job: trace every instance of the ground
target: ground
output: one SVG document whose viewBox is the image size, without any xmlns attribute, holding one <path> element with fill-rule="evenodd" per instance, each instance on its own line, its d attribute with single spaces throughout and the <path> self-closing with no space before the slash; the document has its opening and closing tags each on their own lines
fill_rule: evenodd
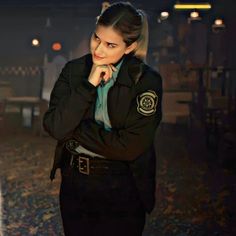
<svg viewBox="0 0 236 236">
<path fill-rule="evenodd" d="M 157 156 L 157 174 L 156 197 L 156 205 L 152 213 L 148 215 L 143 236 L 209 236 L 231 236 L 236 235 L 235 217 L 236 177 L 234 170 L 224 168 L 218 164 L 216 154 L 206 148 L 205 142 L 204 129 L 198 128 L 186 131 L 186 127 L 174 128 L 161 126 L 157 133 L 155 141 Z M 22 132 L 0 133 L 0 184 L 2 200 L 2 229 L 4 236 L 23 235 L 63 236 L 58 200 L 60 173 L 58 172 L 55 180 L 51 183 L 49 176 L 56 141 L 45 135 L 39 136 L 27 130 Z"/>
</svg>

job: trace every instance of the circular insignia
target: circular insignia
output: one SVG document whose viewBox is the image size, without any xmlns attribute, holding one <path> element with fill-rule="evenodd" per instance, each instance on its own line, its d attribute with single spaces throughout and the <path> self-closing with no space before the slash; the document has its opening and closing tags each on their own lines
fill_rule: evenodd
<svg viewBox="0 0 236 236">
<path fill-rule="evenodd" d="M 157 104 L 158 100 L 158 97 L 154 90 L 148 90 L 148 91 L 141 94 L 142 95 L 137 96 L 137 111 L 141 114 L 147 116 L 153 115 L 156 111 Z"/>
</svg>

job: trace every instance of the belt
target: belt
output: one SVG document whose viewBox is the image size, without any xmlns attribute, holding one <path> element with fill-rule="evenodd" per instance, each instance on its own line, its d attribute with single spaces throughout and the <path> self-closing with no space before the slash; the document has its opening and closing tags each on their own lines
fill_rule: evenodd
<svg viewBox="0 0 236 236">
<path fill-rule="evenodd" d="M 76 154 L 70 153 L 67 149 L 67 156 L 69 156 L 69 161 L 70 159 L 69 165 L 73 168 L 77 170 L 82 174 L 89 175 L 96 175 L 113 174 L 115 175 L 126 174 L 130 173 L 130 171 L 128 163 L 127 163 L 120 161 L 107 160 L 97 157 L 88 156 L 87 154 Z"/>
</svg>

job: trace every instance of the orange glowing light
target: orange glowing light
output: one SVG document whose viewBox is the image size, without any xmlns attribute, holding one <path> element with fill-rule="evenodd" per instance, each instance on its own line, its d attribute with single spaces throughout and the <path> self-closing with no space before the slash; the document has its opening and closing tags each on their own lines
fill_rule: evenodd
<svg viewBox="0 0 236 236">
<path fill-rule="evenodd" d="M 62 47 L 61 43 L 57 42 L 56 42 L 52 44 L 52 50 L 55 51 L 59 51 L 63 48 Z"/>
</svg>

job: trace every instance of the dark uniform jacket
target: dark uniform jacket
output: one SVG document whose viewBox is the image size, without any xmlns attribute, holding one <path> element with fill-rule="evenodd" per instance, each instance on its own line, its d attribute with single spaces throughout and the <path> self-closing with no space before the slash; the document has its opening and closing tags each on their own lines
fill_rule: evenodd
<svg viewBox="0 0 236 236">
<path fill-rule="evenodd" d="M 45 113 L 43 123 L 45 130 L 54 138 L 58 140 L 54 160 L 54 164 L 51 173 L 51 179 L 53 179 L 57 168 L 59 168 L 62 157 L 62 150 L 66 140 L 73 138 L 77 140 L 81 145 L 91 151 L 104 156 L 108 159 L 113 160 L 125 161 L 129 164 L 133 174 L 135 182 L 140 194 L 142 201 L 147 212 L 151 212 L 154 206 L 155 200 L 155 155 L 153 142 L 156 129 L 161 120 L 162 81 L 160 75 L 139 59 L 132 55 L 126 55 L 122 64 L 115 83 L 108 93 L 108 113 L 112 128 L 109 132 L 102 126 L 95 121 L 94 116 L 97 94 L 97 88 L 87 81 L 93 64 L 91 53 L 79 58 L 68 62 L 63 69 L 52 91 L 48 111 Z"/>
</svg>

